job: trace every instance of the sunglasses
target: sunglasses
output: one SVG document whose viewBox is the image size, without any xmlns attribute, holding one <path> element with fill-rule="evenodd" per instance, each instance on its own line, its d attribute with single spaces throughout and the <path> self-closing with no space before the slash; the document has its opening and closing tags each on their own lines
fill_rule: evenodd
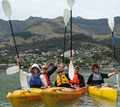
<svg viewBox="0 0 120 107">
<path fill-rule="evenodd" d="M 63 72 L 64 71 L 61 71 L 59 72 L 56 73 L 59 74 Z"/>
</svg>

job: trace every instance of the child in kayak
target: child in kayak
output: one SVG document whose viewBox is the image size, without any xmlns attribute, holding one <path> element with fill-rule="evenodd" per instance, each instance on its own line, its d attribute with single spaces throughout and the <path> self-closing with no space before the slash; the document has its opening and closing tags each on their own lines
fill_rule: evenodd
<svg viewBox="0 0 120 107">
<path fill-rule="evenodd" d="M 41 74 L 41 70 L 38 65 L 34 63 L 30 69 L 30 73 L 24 72 L 23 71 L 21 73 L 23 73 L 23 75 L 26 75 L 27 80 L 30 87 L 30 88 L 41 88 L 44 89 L 48 87 L 48 85 L 45 78 L 44 75 Z M 18 65 L 19 66 L 20 59 L 17 59 Z M 19 68 L 20 68 L 20 67 Z"/>
<path fill-rule="evenodd" d="M 42 67 L 42 74 L 44 75 L 48 85 L 51 85 L 50 80 L 50 76 L 56 71 L 58 63 L 58 59 L 55 55 L 54 60 L 55 58 L 55 63 L 53 68 L 49 71 L 47 71 L 48 67 L 47 63 L 46 65 L 45 63 Z"/>
<path fill-rule="evenodd" d="M 79 65 L 75 66 L 75 72 L 74 77 L 71 81 L 70 79 L 70 83 L 72 83 L 72 85 L 79 86 L 80 87 L 84 87 L 85 85 L 84 78 L 81 74 L 77 73 L 80 71 L 80 67 L 78 66 Z"/>
<path fill-rule="evenodd" d="M 98 65 L 99 64 L 93 64 L 92 69 L 93 73 L 89 76 L 86 87 L 87 89 L 89 86 L 90 85 L 100 87 L 103 82 L 104 84 L 104 78 L 108 78 L 118 73 L 118 72 L 116 69 L 114 72 L 106 74 L 102 73 L 99 72 L 100 68 Z"/>
<path fill-rule="evenodd" d="M 61 87 L 71 87 L 70 80 L 68 76 L 69 75 L 64 73 L 64 69 L 65 68 L 61 67 L 57 69 L 57 73 L 56 80 L 54 86 Z"/>
</svg>

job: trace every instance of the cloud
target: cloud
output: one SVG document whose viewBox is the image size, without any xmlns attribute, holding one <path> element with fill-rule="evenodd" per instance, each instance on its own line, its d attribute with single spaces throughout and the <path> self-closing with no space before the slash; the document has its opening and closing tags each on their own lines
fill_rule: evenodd
<svg viewBox="0 0 120 107">
<path fill-rule="evenodd" d="M 68 8 L 69 10 L 69 7 L 67 3 L 67 0 L 9 0 L 10 3 L 12 8 L 12 14 L 13 12 L 11 19 L 17 19 L 24 20 L 31 16 L 36 16 L 46 18 L 54 18 L 59 16 L 63 16 L 63 12 L 65 8 Z M 89 19 L 103 18 L 109 16 L 111 13 L 112 10 L 115 16 L 119 16 L 120 9 L 118 4 L 120 4 L 120 0 L 76 0 L 75 4 L 73 8 L 73 15 L 74 17 L 79 16 Z M 2 9 L 2 5 L 0 3 L 0 14 L 1 12 L 0 18 L 5 19 L 7 19 L 4 14 Z M 0 0 L 1 2 L 3 1 L 1 0 Z"/>
</svg>

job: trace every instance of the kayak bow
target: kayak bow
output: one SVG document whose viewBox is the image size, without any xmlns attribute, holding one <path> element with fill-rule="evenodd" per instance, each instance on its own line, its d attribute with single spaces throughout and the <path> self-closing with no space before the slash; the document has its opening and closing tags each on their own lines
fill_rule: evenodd
<svg viewBox="0 0 120 107">
<path fill-rule="evenodd" d="M 41 89 L 35 88 L 31 88 L 28 90 L 17 90 L 11 93 L 10 91 L 7 96 L 7 97 L 9 101 L 10 101 L 13 106 L 14 107 L 16 107 L 23 104 L 28 103 L 32 101 L 35 101 L 40 100 L 41 102 L 41 98 L 40 95 Z"/>
<path fill-rule="evenodd" d="M 105 98 L 112 100 L 117 101 L 117 96 L 118 90 L 110 87 L 101 86 L 103 87 L 98 88 L 95 86 L 90 86 L 88 90 L 89 93 L 93 95 L 94 95 Z"/>
</svg>

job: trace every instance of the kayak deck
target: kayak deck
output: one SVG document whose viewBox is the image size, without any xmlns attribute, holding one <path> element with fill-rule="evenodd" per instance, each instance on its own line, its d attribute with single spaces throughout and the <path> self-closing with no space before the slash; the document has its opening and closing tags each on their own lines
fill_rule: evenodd
<svg viewBox="0 0 120 107">
<path fill-rule="evenodd" d="M 77 88 L 73 89 L 71 88 L 57 87 L 51 87 L 53 88 L 48 88 L 44 90 L 42 90 L 40 95 L 42 100 L 45 104 L 49 105 L 64 101 L 70 99 L 78 97 L 84 94 L 85 92 L 85 88 Z"/>
<path fill-rule="evenodd" d="M 40 100 L 41 102 L 41 98 L 40 95 L 41 89 L 33 88 L 28 89 L 30 90 L 17 90 L 12 93 L 10 91 L 7 96 L 8 100 L 10 101 L 13 106 L 14 107 L 16 107 L 23 104 L 33 101 Z"/>
<path fill-rule="evenodd" d="M 101 86 L 103 87 L 98 88 L 95 86 L 91 86 L 88 88 L 88 92 L 93 95 L 94 95 L 105 98 L 110 99 L 116 101 L 117 101 L 117 96 L 118 90 L 110 87 Z"/>
</svg>

